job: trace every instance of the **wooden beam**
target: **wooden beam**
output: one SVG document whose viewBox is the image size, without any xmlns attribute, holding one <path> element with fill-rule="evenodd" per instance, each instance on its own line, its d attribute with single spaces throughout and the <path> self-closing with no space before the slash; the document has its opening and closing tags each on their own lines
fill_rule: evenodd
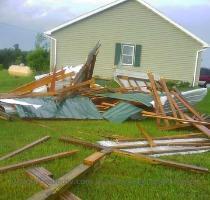
<svg viewBox="0 0 210 200">
<path fill-rule="evenodd" d="M 74 151 L 70 151 L 56 154 L 49 156 L 44 157 L 32 160 L 26 161 L 16 164 L 3 167 L 0 168 L 0 173 L 4 173 L 10 171 L 18 169 L 23 168 L 37 164 L 49 161 L 55 160 L 55 159 L 67 157 L 74 154 L 78 152 L 78 150 L 72 150 Z"/>
<path fill-rule="evenodd" d="M 0 157 L 0 161 L 13 157 L 18 154 L 20 154 L 20 153 L 29 149 L 48 140 L 52 137 L 49 136 L 46 136 L 42 138 L 33 142 L 33 143 L 27 145 L 21 148 L 6 155 L 2 157 Z"/>
<path fill-rule="evenodd" d="M 156 88 L 156 86 L 153 74 L 152 73 L 148 73 L 148 77 L 150 81 L 152 93 L 153 93 L 154 100 L 155 104 L 156 114 L 160 114 L 164 116 L 166 116 L 162 103 L 160 97 Z M 166 119 L 164 119 L 164 121 L 167 127 L 168 126 L 170 125 L 168 120 Z M 159 122 L 158 123 L 159 125 Z"/>
<path fill-rule="evenodd" d="M 56 200 L 59 195 L 63 192 L 70 188 L 75 182 L 77 180 L 90 171 L 94 166 L 95 165 L 92 165 L 80 164 L 72 170 L 60 178 L 56 180 L 56 182 L 48 187 L 48 188 L 42 191 L 37 193 L 28 199 L 29 200 Z M 107 154 L 111 153 L 109 152 L 111 151 L 107 151 Z"/>
<path fill-rule="evenodd" d="M 198 120 L 204 121 L 204 120 L 201 116 L 188 102 L 181 96 L 177 93 L 176 92 L 172 92 L 173 95 L 187 108 L 190 112 L 196 116 Z"/>
<path fill-rule="evenodd" d="M 192 125 L 199 130 L 204 134 L 209 137 L 210 137 L 210 129 L 201 124 L 193 123 L 192 121 Z M 185 114 L 186 119 L 193 121 L 193 119 L 187 115 Z"/>
<path fill-rule="evenodd" d="M 165 136 L 157 137 L 153 137 L 154 140 L 160 140 L 175 139 L 191 138 L 192 138 L 200 136 L 200 137 L 203 136 L 203 133 L 191 133 L 187 134 L 181 134 L 175 135 Z M 130 138 L 126 137 L 114 136 L 104 136 L 105 138 L 113 140 L 117 140 L 119 142 L 126 142 L 141 141 L 146 141 L 145 139 L 141 137 L 142 138 Z"/>
<path fill-rule="evenodd" d="M 65 72 L 61 70 L 61 71 L 55 73 L 57 74 L 53 75 L 55 74 L 51 74 L 38 80 L 32 82 L 24 85 L 17 88 L 10 93 L 15 94 L 25 94 L 34 90 L 35 89 L 45 85 L 51 84 L 50 83 L 54 78 L 55 75 L 56 76 L 55 79 L 57 81 L 62 80 L 64 76 L 66 78 L 74 75 L 75 73 L 72 72 L 67 74 L 63 75 L 64 73 Z"/>
<path fill-rule="evenodd" d="M 164 119 L 173 120 L 185 123 L 190 123 L 202 125 L 210 126 L 210 123 L 201 121 L 198 121 L 191 118 L 192 119 L 187 118 L 189 119 L 181 119 L 168 116 L 165 116 L 157 115 L 154 113 L 149 114 L 149 112 L 142 111 L 142 116 L 152 118 L 157 118 Z M 185 116 L 186 118 L 186 115 Z"/>
<path fill-rule="evenodd" d="M 139 154 L 134 154 L 126 152 L 119 150 L 115 150 L 114 153 L 121 155 L 128 156 L 128 157 L 136 159 L 136 160 L 145 161 L 151 164 L 157 164 L 162 165 L 167 167 L 171 167 L 184 170 L 189 171 L 200 173 L 209 173 L 209 169 L 196 166 L 192 165 L 179 163 L 174 161 L 167 161 L 162 159 L 150 157 L 145 155 Z"/>
<path fill-rule="evenodd" d="M 83 163 L 90 166 L 94 165 L 94 164 L 100 160 L 102 159 L 100 158 L 102 158 L 108 153 L 106 152 L 95 152 L 95 153 L 84 159 Z"/>
<path fill-rule="evenodd" d="M 153 140 L 151 136 L 149 136 L 149 135 L 145 130 L 140 124 L 136 123 L 136 125 L 139 130 L 139 132 L 140 130 L 143 135 L 144 135 L 148 142 L 150 146 L 151 147 L 155 147 L 156 145 Z"/>
<path fill-rule="evenodd" d="M 101 145 L 89 142 L 76 138 L 70 137 L 69 136 L 67 137 L 63 136 L 59 138 L 60 141 L 73 144 L 75 145 L 79 145 L 84 147 L 87 148 L 99 150 L 102 150 L 103 148 Z"/>
<path fill-rule="evenodd" d="M 34 168 L 26 170 L 26 174 L 32 179 L 36 182 L 44 189 L 46 189 L 51 185 L 55 183 L 55 179 L 54 181 L 53 177 L 49 176 L 50 173 L 50 175 L 53 174 L 44 168 L 42 167 L 37 167 L 35 168 Z M 80 198 L 75 195 L 67 190 L 59 195 L 59 200 L 80 200 Z"/>
<path fill-rule="evenodd" d="M 168 88 L 166 84 L 166 83 L 165 79 L 161 78 L 163 79 L 159 79 L 161 80 L 159 81 L 162 87 L 162 88 L 166 95 L 171 109 L 173 116 L 173 117 L 177 118 L 178 117 L 176 111 L 175 106 L 174 108 L 173 98 L 172 98 Z"/>
</svg>

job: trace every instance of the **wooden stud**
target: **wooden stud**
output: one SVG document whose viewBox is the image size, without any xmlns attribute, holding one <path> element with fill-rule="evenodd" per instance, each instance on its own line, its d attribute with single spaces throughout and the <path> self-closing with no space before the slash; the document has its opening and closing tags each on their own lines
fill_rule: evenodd
<svg viewBox="0 0 210 200">
<path fill-rule="evenodd" d="M 151 85 L 151 87 L 154 99 L 156 112 L 158 114 L 162 114 L 160 115 L 166 116 L 164 109 L 162 105 L 162 103 L 160 99 L 160 97 L 156 88 L 155 82 L 153 74 L 149 73 L 148 72 L 148 77 L 150 81 Z M 167 127 L 168 126 L 170 125 L 167 119 L 164 119 L 164 121 Z M 160 125 L 159 121 L 158 124 L 159 125 Z"/>
<path fill-rule="evenodd" d="M 56 154 L 49 156 L 44 157 L 36 159 L 23 162 L 16 164 L 3 167 L 0 168 L 0 173 L 3 173 L 14 170 L 27 167 L 33 165 L 49 161 L 55 160 L 55 159 L 67 157 L 74 154 L 78 152 L 78 150 L 72 150 L 74 151 L 70 151 Z"/>
<path fill-rule="evenodd" d="M 53 174 L 44 168 L 42 166 L 41 168 L 39 167 L 40 168 L 35 168 L 26 170 L 27 175 L 32 179 L 36 181 L 43 189 L 46 189 L 51 185 L 55 183 L 55 180 L 47 174 Z M 79 200 L 81 199 L 72 193 L 68 191 L 65 192 L 61 193 L 59 196 L 59 200 Z"/>
<path fill-rule="evenodd" d="M 159 164 L 167 167 L 171 167 L 188 171 L 191 171 L 199 173 L 209 173 L 209 170 L 206 168 L 204 168 L 192 165 L 179 163 L 172 161 L 167 161 L 162 159 L 150 157 L 145 155 L 139 154 L 134 154 L 126 152 L 120 150 L 116 150 L 113 152 L 119 155 L 122 155 L 127 156 L 134 159 L 149 162 L 151 164 Z"/>
<path fill-rule="evenodd" d="M 149 136 L 149 135 L 145 130 L 140 124 L 136 123 L 136 125 L 139 130 L 139 132 L 140 130 L 143 135 L 144 135 L 148 142 L 150 146 L 151 147 L 155 147 L 156 145 L 153 140 L 152 137 Z"/>
<path fill-rule="evenodd" d="M 46 141 L 50 139 L 50 136 L 46 136 L 42 138 L 33 142 L 33 143 L 27 145 L 21 148 L 6 155 L 2 157 L 0 157 L 0 161 L 13 157 L 18 154 L 22 153 L 22 152 L 27 150 L 33 147 Z"/>
</svg>

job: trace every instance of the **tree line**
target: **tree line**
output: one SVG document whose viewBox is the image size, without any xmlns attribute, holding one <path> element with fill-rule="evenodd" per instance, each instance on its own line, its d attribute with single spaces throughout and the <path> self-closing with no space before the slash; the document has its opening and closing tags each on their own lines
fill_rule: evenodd
<svg viewBox="0 0 210 200">
<path fill-rule="evenodd" d="M 44 72 L 49 70 L 50 61 L 49 44 L 48 40 L 44 36 L 43 34 L 39 33 L 38 33 L 35 40 L 35 46 L 34 50 L 28 51 L 24 51 L 20 49 L 19 44 L 15 44 L 10 48 L 0 49 L 0 70 L 4 69 L 8 69 L 11 65 L 19 65 L 22 63 L 26 65 L 31 67 L 34 70 L 40 72 L 40 71 Z"/>
</svg>

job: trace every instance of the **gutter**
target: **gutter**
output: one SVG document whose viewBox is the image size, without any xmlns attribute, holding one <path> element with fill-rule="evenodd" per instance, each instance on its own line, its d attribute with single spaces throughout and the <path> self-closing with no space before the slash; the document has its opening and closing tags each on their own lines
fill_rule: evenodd
<svg viewBox="0 0 210 200">
<path fill-rule="evenodd" d="M 204 46 L 203 49 L 197 51 L 196 55 L 196 59 L 194 73 L 192 86 L 195 87 L 196 80 L 196 76 L 198 67 L 198 63 L 199 55 L 208 48 L 210 47 L 210 46 Z"/>
<path fill-rule="evenodd" d="M 44 31 L 44 35 L 51 40 L 52 43 L 54 40 L 54 64 L 53 69 L 56 69 L 57 61 L 57 40 L 54 38 L 50 36 L 45 32 Z"/>
</svg>

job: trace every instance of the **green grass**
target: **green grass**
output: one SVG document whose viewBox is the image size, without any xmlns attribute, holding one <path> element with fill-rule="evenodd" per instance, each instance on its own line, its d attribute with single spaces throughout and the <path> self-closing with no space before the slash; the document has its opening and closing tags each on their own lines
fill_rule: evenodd
<svg viewBox="0 0 210 200">
<path fill-rule="evenodd" d="M 104 160 L 103 164 L 85 177 L 70 190 L 83 199 L 94 200 L 103 199 L 101 200 L 111 199 L 118 200 L 127 199 L 131 200 L 142 199 L 175 200 L 180 199 L 195 200 L 199 199 L 206 200 L 210 200 L 210 175 L 192 173 L 160 166 L 154 166 L 128 158 L 111 155 Z M 18 120 L 11 122 L 0 120 L 0 156 L 4 155 L 46 135 L 51 135 L 52 139 L 13 158 L 0 162 L 0 166 L 4 166 L 8 164 L 14 164 L 23 161 L 65 151 L 76 149 L 80 150 L 79 153 L 70 157 L 53 161 L 40 165 L 45 167 L 49 170 L 58 178 L 66 173 L 82 162 L 84 158 L 92 153 L 93 151 L 77 146 L 62 143 L 58 141 L 58 138 L 63 135 L 78 137 L 82 139 L 94 142 L 103 139 L 101 135 L 112 135 L 114 134 L 133 137 L 138 137 L 139 134 L 134 121 L 126 122 L 122 124 L 116 124 L 105 121 L 78 121 L 74 120 L 64 121 L 39 121 L 35 123 Z M 0 200 L 22 200 L 26 199 L 42 189 L 36 183 L 26 176 L 24 169 L 11 172 L 0 174 Z M 187 163 L 210 168 L 210 153 L 196 155 L 176 156 L 165 157 L 167 159 Z M 0 72 L 0 91 L 10 90 L 27 81 L 26 79 L 16 79 L 7 76 L 5 72 Z M 154 120 L 143 120 L 142 124 L 152 136 L 170 135 L 189 132 L 187 131 L 180 131 L 162 132 L 157 129 Z M 210 113 L 210 92 L 205 100 L 198 105 L 199 110 Z M 43 128 L 38 124 L 44 124 L 51 128 Z"/>
</svg>

